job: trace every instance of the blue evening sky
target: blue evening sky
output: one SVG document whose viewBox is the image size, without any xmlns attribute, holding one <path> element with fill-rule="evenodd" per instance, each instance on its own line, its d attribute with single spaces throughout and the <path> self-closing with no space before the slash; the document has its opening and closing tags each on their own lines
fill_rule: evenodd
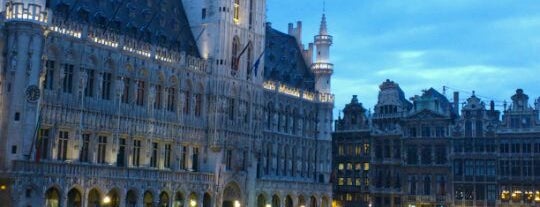
<svg viewBox="0 0 540 207">
<path fill-rule="evenodd" d="M 463 102 L 473 89 L 486 103 L 491 99 L 496 99 L 500 110 L 503 100 L 509 101 L 517 88 L 523 88 L 530 98 L 530 106 L 540 95 L 540 11 L 540 1 L 534 0 L 428 0 L 327 0 L 326 6 L 329 31 L 334 37 L 334 44 L 331 50 L 331 59 L 335 65 L 335 69 L 332 81 L 332 89 L 336 96 L 336 113 L 349 103 L 353 94 L 357 94 L 365 108 L 372 108 L 377 101 L 378 87 L 385 79 L 391 79 L 399 83 L 408 98 L 421 93 L 422 90 L 432 87 L 442 93 L 443 85 L 465 91 L 460 93 Z M 322 10 L 322 0 L 267 0 L 268 9 L 267 16 L 273 27 L 286 32 L 288 22 L 303 21 L 303 42 L 311 41 L 318 31 Z M 450 100 L 453 90 L 450 89 L 446 95 Z"/>
</svg>

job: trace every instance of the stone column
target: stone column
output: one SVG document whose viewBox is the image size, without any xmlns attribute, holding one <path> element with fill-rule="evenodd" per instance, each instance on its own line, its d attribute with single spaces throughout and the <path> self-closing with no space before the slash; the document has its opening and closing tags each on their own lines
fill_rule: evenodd
<svg viewBox="0 0 540 207">
<path fill-rule="evenodd" d="M 201 192 L 197 197 L 197 207 L 202 207 L 203 205 L 204 197 L 204 193 L 206 192 Z"/>
</svg>

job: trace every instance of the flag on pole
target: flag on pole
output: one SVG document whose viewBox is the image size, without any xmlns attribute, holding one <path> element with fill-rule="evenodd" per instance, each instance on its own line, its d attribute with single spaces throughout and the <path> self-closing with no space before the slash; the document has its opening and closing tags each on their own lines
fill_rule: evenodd
<svg viewBox="0 0 540 207">
<path fill-rule="evenodd" d="M 38 118 L 36 125 L 34 136 L 34 139 L 36 143 L 35 146 L 36 147 L 35 160 L 37 162 L 39 162 L 41 158 L 41 151 L 42 139 L 40 131 L 41 118 L 41 113 L 39 113 Z"/>
<path fill-rule="evenodd" d="M 245 52 L 251 44 L 251 41 L 249 41 L 241 52 L 237 57 L 238 61 L 241 57 Z"/>
<path fill-rule="evenodd" d="M 265 50 L 264 50 L 257 59 L 255 63 L 254 62 L 253 70 L 256 77 L 257 77 L 258 72 L 258 68 L 261 60 L 265 52 Z"/>
</svg>

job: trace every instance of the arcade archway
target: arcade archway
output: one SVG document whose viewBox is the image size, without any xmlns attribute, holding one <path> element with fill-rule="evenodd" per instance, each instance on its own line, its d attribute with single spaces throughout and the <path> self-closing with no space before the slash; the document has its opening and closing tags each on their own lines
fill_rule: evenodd
<svg viewBox="0 0 540 207">
<path fill-rule="evenodd" d="M 237 207 L 246 206 L 242 204 L 242 194 L 239 186 L 235 183 L 229 183 L 225 188 L 223 194 L 223 200 L 222 207 Z"/>
</svg>

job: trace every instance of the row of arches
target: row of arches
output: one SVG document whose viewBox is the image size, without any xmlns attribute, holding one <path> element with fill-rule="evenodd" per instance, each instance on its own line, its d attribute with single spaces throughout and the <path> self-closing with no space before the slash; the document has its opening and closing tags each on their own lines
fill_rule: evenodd
<svg viewBox="0 0 540 207">
<path fill-rule="evenodd" d="M 287 195 L 283 198 L 276 194 L 272 195 L 270 199 L 264 194 L 259 194 L 257 198 L 257 207 L 293 207 L 297 206 L 302 207 L 330 207 L 329 199 L 325 196 L 319 201 L 316 196 L 305 197 L 301 195 L 296 198 L 290 195 Z"/>
<path fill-rule="evenodd" d="M 128 190 L 123 196 L 121 190 L 117 189 L 113 189 L 106 193 L 102 192 L 96 188 L 91 188 L 86 197 L 80 189 L 75 187 L 70 189 L 65 197 L 62 194 L 60 189 L 56 187 L 50 187 L 45 193 L 45 207 L 64 207 L 65 204 L 68 207 L 80 207 L 84 206 L 91 207 L 118 207 L 122 206 L 129 207 L 137 207 L 141 206 L 146 207 L 152 207 L 156 206 L 163 207 L 181 207 L 194 206 L 211 207 L 212 199 L 209 193 L 204 193 L 202 199 L 202 203 L 200 203 L 201 200 L 197 194 L 192 192 L 186 198 L 182 192 L 176 192 L 172 198 L 168 192 L 163 191 L 158 194 L 154 194 L 151 190 L 144 191 L 141 195 L 137 190 Z"/>
</svg>

